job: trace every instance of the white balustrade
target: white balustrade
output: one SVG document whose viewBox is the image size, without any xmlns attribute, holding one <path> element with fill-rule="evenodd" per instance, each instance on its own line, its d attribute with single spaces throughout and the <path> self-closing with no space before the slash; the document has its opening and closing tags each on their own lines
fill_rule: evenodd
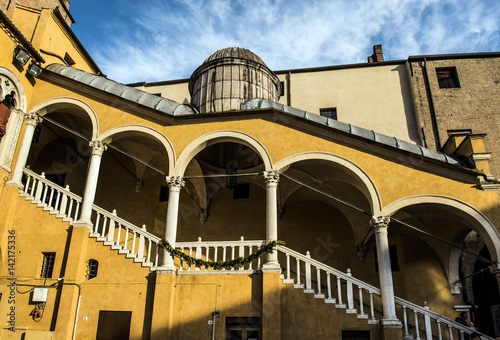
<svg viewBox="0 0 500 340">
<path fill-rule="evenodd" d="M 309 252 L 304 255 L 278 244 L 277 249 L 286 256 L 286 260 L 279 263 L 286 263 L 286 274 L 285 283 L 294 283 L 296 288 L 303 288 L 301 272 L 305 271 L 305 291 L 324 297 L 321 289 L 326 289 L 327 295 L 325 302 L 334 303 L 337 308 L 347 308 L 355 312 L 360 317 L 365 318 L 363 296 L 369 296 L 370 317 L 369 324 L 378 322 L 375 315 L 376 311 L 381 315 L 380 310 L 376 308 L 373 296 L 377 297 L 377 305 L 381 303 L 380 289 L 352 277 L 349 269 L 344 273 L 311 258 Z M 117 216 L 116 210 L 111 213 L 93 204 L 92 215 L 93 230 L 90 235 L 103 241 L 108 245 L 138 262 L 142 262 L 154 269 L 158 266 L 161 239 L 146 231 L 146 226 L 138 227 Z M 46 179 L 44 173 L 40 175 L 24 168 L 24 188 L 19 194 L 29 200 L 65 221 L 71 222 L 77 220 L 82 200 L 79 196 L 71 192 L 68 185 L 64 188 L 53 183 Z M 442 324 L 448 329 L 447 336 L 449 340 L 464 338 L 464 334 L 471 334 L 474 330 L 432 311 L 427 307 L 422 307 L 408 301 L 395 297 L 396 312 L 403 321 L 403 339 L 420 339 L 420 333 L 426 334 L 426 338 L 433 337 L 443 339 Z M 198 242 L 176 242 L 176 248 L 194 258 L 215 261 L 227 261 L 228 248 L 230 248 L 231 260 L 235 260 L 235 249 L 238 248 L 238 257 L 250 256 L 255 246 L 256 250 L 265 245 L 265 241 L 261 240 L 246 241 L 243 237 L 238 241 L 224 241 L 204 242 L 199 237 Z M 238 266 L 238 271 L 261 270 L 261 257 L 246 266 Z M 193 267 L 181 259 L 179 263 L 179 271 L 191 271 Z M 317 292 L 312 288 L 311 267 L 316 269 Z M 356 306 L 353 286 L 357 287 L 359 295 Z M 332 298 L 333 285 L 336 281 L 337 296 Z M 209 268 L 198 266 L 195 270 L 206 272 Z M 409 323 L 408 312 L 413 313 L 413 324 Z M 322 276 L 328 284 L 324 288 L 321 283 Z M 482 339 L 493 340 L 493 338 L 482 335 Z M 419 316 L 423 321 L 421 330 Z M 222 260 L 218 257 L 222 252 Z M 295 262 L 295 268 L 290 264 Z M 346 285 L 345 291 L 341 288 Z M 342 302 L 347 301 L 347 305 Z"/>
<path fill-rule="evenodd" d="M 311 267 L 316 268 L 316 283 L 318 288 L 317 293 L 322 294 L 321 289 L 326 289 L 327 295 L 325 302 L 334 303 L 337 308 L 347 308 L 347 312 L 351 311 L 361 318 L 367 319 L 370 324 L 378 323 L 377 316 L 381 318 L 381 294 L 380 289 L 357 279 L 353 277 L 349 269 L 345 273 L 312 259 L 309 253 L 301 254 L 279 244 L 276 249 L 286 257 L 286 261 L 279 261 L 286 264 L 286 276 L 284 282 L 294 284 L 297 289 L 302 279 L 301 268 L 305 268 L 305 287 L 304 292 L 315 292 L 312 288 Z M 443 339 L 441 327 L 444 323 L 448 328 L 449 334 L 447 339 L 462 339 L 463 334 L 471 334 L 474 330 L 430 310 L 427 306 L 422 307 L 408 301 L 395 297 L 397 314 L 403 319 L 403 339 L 422 339 L 419 334 L 425 334 L 426 339 L 434 338 Z M 336 281 L 337 297 L 333 298 L 331 292 L 335 287 Z M 364 311 L 366 306 L 370 308 L 369 320 Z M 413 323 L 409 322 L 408 312 L 413 314 Z M 326 278 L 326 288 L 321 285 L 322 277 Z M 493 338 L 482 335 L 482 339 L 494 340 Z M 342 302 L 347 301 L 347 305 Z M 365 300 L 369 305 L 365 305 Z"/>
<path fill-rule="evenodd" d="M 176 249 L 196 259 L 201 259 L 205 261 L 210 261 L 215 262 L 222 261 L 222 262 L 234 260 L 239 257 L 245 257 L 250 255 L 266 244 L 264 240 L 254 240 L 248 241 L 241 237 L 239 241 L 202 241 L 201 237 L 199 237 L 197 242 L 176 242 Z M 261 262 L 260 257 L 246 265 L 237 265 L 236 268 L 230 268 L 233 270 L 237 269 L 239 271 L 253 271 L 261 269 Z M 193 266 L 182 260 L 178 263 L 179 272 L 187 271 L 191 271 Z M 213 268 L 208 268 L 204 266 L 196 266 L 194 266 L 194 271 L 200 271 L 205 272 L 209 270 L 213 270 Z M 218 257 L 222 254 L 222 258 Z M 225 271 L 225 268 L 220 269 Z M 230 254 L 229 258 L 226 257 Z M 261 255 L 265 256 L 266 254 Z"/>
<path fill-rule="evenodd" d="M 116 249 L 130 257 L 134 257 L 137 262 L 142 262 L 154 269 L 158 264 L 158 253 L 161 239 L 147 231 L 145 225 L 141 228 L 130 223 L 117 216 L 116 209 L 111 213 L 93 204 L 92 220 L 93 228 L 90 235 L 97 238 L 98 241 L 104 241 L 105 245 L 110 245 L 112 249 Z M 39 175 L 28 169 L 24 169 L 25 180 L 24 189 L 21 195 L 61 218 L 65 221 L 72 222 L 77 220 L 82 200 L 79 196 L 71 192 L 68 185 L 64 188 L 57 185 L 46 179 L 44 173 Z"/>
<path fill-rule="evenodd" d="M 22 195 L 46 210 L 49 210 L 51 214 L 56 214 L 57 217 L 63 218 L 63 220 L 71 222 L 77 219 L 78 214 L 81 202 L 81 198 L 77 195 L 70 192 L 69 185 L 64 188 L 53 183 L 46 179 L 44 173 L 39 175 L 28 169 L 24 169 L 25 180 L 24 189 Z"/>
</svg>

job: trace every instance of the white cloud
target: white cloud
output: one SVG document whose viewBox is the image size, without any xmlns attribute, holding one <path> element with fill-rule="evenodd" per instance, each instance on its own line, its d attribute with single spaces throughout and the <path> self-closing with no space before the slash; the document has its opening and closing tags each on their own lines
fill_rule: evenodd
<svg viewBox="0 0 500 340">
<path fill-rule="evenodd" d="M 121 9 L 118 15 L 102 25 L 103 36 L 89 48 L 97 63 L 110 78 L 123 82 L 156 81 L 189 77 L 194 70 L 212 53 L 219 48 L 234 46 L 247 48 L 258 54 L 271 69 L 303 68 L 319 66 L 365 62 L 373 44 L 383 44 L 385 60 L 406 59 L 409 55 L 466 52 L 493 51 L 500 49 L 500 29 L 498 21 L 500 14 L 500 4 L 493 0 L 481 0 L 467 3 L 456 0 L 392 0 L 386 1 L 312 0 L 307 2 L 276 0 L 215 0 L 211 1 L 193 0 L 181 0 L 139 2 L 125 0 L 120 2 Z"/>
</svg>

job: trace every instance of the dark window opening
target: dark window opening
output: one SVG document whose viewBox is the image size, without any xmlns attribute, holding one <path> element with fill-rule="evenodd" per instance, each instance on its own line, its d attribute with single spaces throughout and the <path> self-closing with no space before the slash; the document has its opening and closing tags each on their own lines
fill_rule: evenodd
<svg viewBox="0 0 500 340">
<path fill-rule="evenodd" d="M 88 280 L 89 280 L 96 277 L 97 276 L 98 266 L 98 262 L 99 261 L 91 259 L 93 260 L 89 260 L 87 264 L 86 276 Z"/>
<path fill-rule="evenodd" d="M 261 317 L 226 317 L 226 340 L 261 340 Z"/>
<path fill-rule="evenodd" d="M 321 116 L 336 120 L 337 120 L 337 108 L 335 107 L 331 108 L 320 108 L 320 114 Z"/>
<path fill-rule="evenodd" d="M 395 244 L 389 246 L 389 250 L 391 266 L 391 270 L 394 272 L 399 271 L 398 257 L 397 254 L 397 245 Z M 375 271 L 378 272 L 378 264 L 377 251 L 375 246 L 374 249 Z"/>
<path fill-rule="evenodd" d="M 41 273 L 41 278 L 52 278 L 53 269 L 54 265 L 55 257 L 55 253 L 42 253 L 43 255 L 43 259 Z"/>
<path fill-rule="evenodd" d="M 448 68 L 436 68 L 436 72 L 439 85 L 439 88 L 459 88 L 460 86 L 456 68 L 454 67 L 450 67 Z"/>
<path fill-rule="evenodd" d="M 280 92 L 280 96 L 284 96 L 285 88 L 285 84 L 282 80 L 280 83 L 281 87 Z"/>
<path fill-rule="evenodd" d="M 348 330 L 343 330 L 342 333 L 342 340 L 369 340 L 370 338 L 370 331 L 349 330 Z"/>
<path fill-rule="evenodd" d="M 159 202 L 168 202 L 169 194 L 169 187 L 165 185 L 161 185 L 160 189 Z"/>
<path fill-rule="evenodd" d="M 234 199 L 245 199 L 249 198 L 249 183 L 237 183 L 234 185 L 233 198 Z"/>
<path fill-rule="evenodd" d="M 75 62 L 71 56 L 67 53 L 65 53 L 64 60 L 67 64 L 69 66 L 71 66 L 75 64 Z"/>
</svg>

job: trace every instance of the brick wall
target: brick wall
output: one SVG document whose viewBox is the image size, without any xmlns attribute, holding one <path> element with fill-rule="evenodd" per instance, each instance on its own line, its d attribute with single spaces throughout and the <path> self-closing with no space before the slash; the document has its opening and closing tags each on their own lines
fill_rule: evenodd
<svg viewBox="0 0 500 340">
<path fill-rule="evenodd" d="M 487 152 L 492 152 L 490 163 L 491 172 L 496 178 L 500 178 L 500 55 L 495 53 L 493 57 L 473 57 L 466 59 L 456 58 L 433 60 L 428 60 L 426 66 L 428 77 L 428 87 L 426 85 L 424 61 L 410 58 L 408 64 L 416 115 L 424 145 L 431 149 L 438 149 L 438 145 L 442 146 L 448 137 L 447 130 L 471 129 L 473 133 L 487 133 L 484 141 Z M 456 68 L 460 88 L 439 88 L 436 68 Z M 439 139 L 433 126 L 431 109 L 433 103 L 434 107 L 439 135 Z M 429 100 L 432 96 L 432 104 Z"/>
</svg>

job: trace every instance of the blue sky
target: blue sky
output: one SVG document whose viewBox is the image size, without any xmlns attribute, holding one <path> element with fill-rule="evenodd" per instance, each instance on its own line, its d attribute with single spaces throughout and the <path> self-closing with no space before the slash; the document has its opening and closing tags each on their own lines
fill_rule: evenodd
<svg viewBox="0 0 500 340">
<path fill-rule="evenodd" d="M 412 55 L 500 51 L 500 1 L 496 0 L 312 0 L 205 0 L 106 0 L 72 0 L 70 10 L 76 22 L 72 28 L 100 68 L 111 79 L 126 83 L 145 81 L 149 82 L 187 78 L 211 54 L 220 48 L 236 46 L 249 49 L 261 57 L 272 70 L 314 67 L 365 62 L 374 44 L 382 44 L 385 60 L 400 60 Z"/>
</svg>

